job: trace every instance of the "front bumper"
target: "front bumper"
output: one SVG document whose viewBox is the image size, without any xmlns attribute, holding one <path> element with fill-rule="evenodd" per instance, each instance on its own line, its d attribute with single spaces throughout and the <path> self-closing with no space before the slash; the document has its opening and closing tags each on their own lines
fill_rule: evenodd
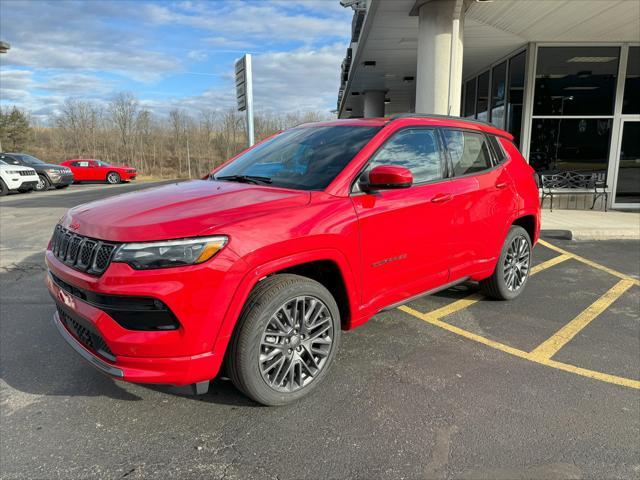
<svg viewBox="0 0 640 480">
<path fill-rule="evenodd" d="M 58 307 L 53 319 L 58 330 L 75 351 L 101 371 L 115 378 L 133 382 L 184 385 L 210 380 L 217 375 L 222 359 L 222 354 L 214 354 L 216 338 L 236 287 L 244 273 L 240 267 L 244 262 L 239 262 L 231 250 L 225 249 L 211 261 L 196 266 L 144 271 L 135 271 L 126 264 L 112 263 L 102 276 L 98 277 L 77 271 L 59 261 L 49 249 L 46 253 L 46 261 L 49 271 L 58 278 L 78 288 L 104 295 L 155 297 L 165 303 L 175 315 L 180 325 L 178 329 L 167 331 L 132 330 L 124 328 L 104 311 L 61 288 L 48 273 L 46 280 L 47 287 Z M 87 341 L 85 329 L 68 328 L 61 318 L 64 313 L 76 319 L 104 343 L 105 349 L 96 348 L 96 342 Z"/>
<path fill-rule="evenodd" d="M 12 191 L 16 190 L 32 188 L 38 183 L 38 176 L 26 176 L 16 175 L 14 176 L 8 176 L 5 180 L 8 189 Z"/>
<path fill-rule="evenodd" d="M 59 186 L 69 185 L 73 183 L 74 179 L 74 178 L 73 174 L 66 174 L 58 177 L 53 177 L 49 176 L 49 179 L 52 185 Z"/>
</svg>

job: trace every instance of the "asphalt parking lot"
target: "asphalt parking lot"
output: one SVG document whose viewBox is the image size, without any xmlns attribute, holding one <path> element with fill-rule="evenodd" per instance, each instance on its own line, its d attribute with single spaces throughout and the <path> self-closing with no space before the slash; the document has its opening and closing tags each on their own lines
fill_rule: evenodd
<svg viewBox="0 0 640 480">
<path fill-rule="evenodd" d="M 180 477 L 293 479 L 364 478 L 462 478 L 466 479 L 563 478 L 636 478 L 640 477 L 640 247 L 635 241 L 573 242 L 546 238 L 534 251 L 534 273 L 525 293 L 512 303 L 483 300 L 473 285 L 464 285 L 378 315 L 365 325 L 345 334 L 335 365 L 320 391 L 294 405 L 277 408 L 261 407 L 241 396 L 227 380 L 216 380 L 207 396 L 194 397 L 168 387 L 150 387 L 116 382 L 98 373 L 67 347 L 50 322 L 54 307 L 44 286 L 43 249 L 58 218 L 71 206 L 112 194 L 143 188 L 148 185 L 90 186 L 66 191 L 5 197 L 0 203 L 0 334 L 1 403 L 0 478 L 103 478 Z"/>
</svg>

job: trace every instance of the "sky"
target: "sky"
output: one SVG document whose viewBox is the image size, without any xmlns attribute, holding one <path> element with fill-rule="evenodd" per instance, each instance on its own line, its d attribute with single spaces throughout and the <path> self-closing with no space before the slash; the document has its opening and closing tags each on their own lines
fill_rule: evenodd
<svg viewBox="0 0 640 480">
<path fill-rule="evenodd" d="M 1 0 L 0 5 L 0 39 L 11 44 L 10 52 L 0 55 L 0 105 L 16 105 L 29 111 L 34 118 L 45 120 L 53 118 L 68 97 L 105 103 L 118 92 L 132 92 L 144 107 L 161 116 L 175 107 L 195 112 L 204 109 L 223 109 L 235 106 L 234 61 L 245 53 L 253 55 L 255 110 L 261 112 L 287 112 L 316 111 L 328 113 L 336 107 L 340 68 L 350 37 L 352 9 L 341 7 L 338 0 L 223 0 L 198 1 L 81 1 Z"/>
</svg>

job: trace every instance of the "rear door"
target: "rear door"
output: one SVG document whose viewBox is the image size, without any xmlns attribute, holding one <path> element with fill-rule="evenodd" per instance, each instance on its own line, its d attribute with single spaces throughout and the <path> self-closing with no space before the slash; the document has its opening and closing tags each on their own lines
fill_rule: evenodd
<svg viewBox="0 0 640 480">
<path fill-rule="evenodd" d="M 376 191 L 371 193 L 356 192 L 351 196 L 358 217 L 361 248 L 363 305 L 380 308 L 447 283 L 449 276 L 449 219 L 451 215 L 451 183 L 446 180 L 446 164 L 438 131 L 432 128 L 404 128 L 391 136 L 373 155 L 363 174 L 366 175 L 371 168 L 381 165 L 402 166 L 412 171 L 415 183 L 409 188 Z"/>
<path fill-rule="evenodd" d="M 487 269 L 499 254 L 508 229 L 517 208 L 517 202 L 513 182 L 503 164 L 498 162 L 489 143 L 488 138 L 484 133 L 477 131 L 453 129 L 443 129 L 442 132 L 447 153 L 450 163 L 450 170 L 455 192 L 451 207 L 452 214 L 451 271 L 452 278 L 462 277 Z"/>
</svg>

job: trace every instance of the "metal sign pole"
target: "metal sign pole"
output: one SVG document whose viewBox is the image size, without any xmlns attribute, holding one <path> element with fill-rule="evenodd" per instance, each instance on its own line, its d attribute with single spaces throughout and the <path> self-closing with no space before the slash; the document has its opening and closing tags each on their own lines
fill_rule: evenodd
<svg viewBox="0 0 640 480">
<path fill-rule="evenodd" d="M 249 147 L 255 143 L 254 138 L 253 100 L 252 83 L 252 67 L 250 54 L 246 54 L 236 62 L 235 67 L 236 94 L 238 109 L 240 111 L 245 111 L 246 115 L 246 127 Z"/>
</svg>

